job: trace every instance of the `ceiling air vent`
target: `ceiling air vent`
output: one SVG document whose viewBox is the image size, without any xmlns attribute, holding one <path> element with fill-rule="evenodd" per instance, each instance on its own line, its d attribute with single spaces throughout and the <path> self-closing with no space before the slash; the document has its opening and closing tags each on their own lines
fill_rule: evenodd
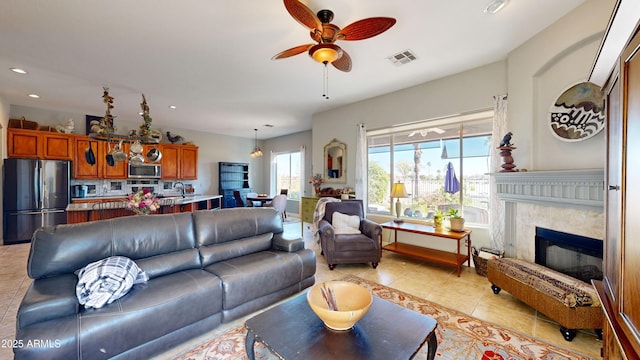
<svg viewBox="0 0 640 360">
<path fill-rule="evenodd" d="M 391 61 L 391 62 L 397 66 L 400 66 L 416 60 L 418 60 L 417 59 L 416 55 L 410 50 L 408 49 L 393 55 L 387 58 Z"/>
</svg>

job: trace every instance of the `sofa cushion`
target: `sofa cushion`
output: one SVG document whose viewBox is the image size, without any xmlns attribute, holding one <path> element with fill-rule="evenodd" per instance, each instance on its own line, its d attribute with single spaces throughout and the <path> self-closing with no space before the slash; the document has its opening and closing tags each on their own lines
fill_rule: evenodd
<svg viewBox="0 0 640 360">
<path fill-rule="evenodd" d="M 336 251 L 340 252 L 349 251 L 371 251 L 372 249 L 376 249 L 376 241 L 373 240 L 365 235 L 361 234 L 343 234 L 336 238 L 334 245 Z"/>
<path fill-rule="evenodd" d="M 112 256 L 124 256 L 135 260 L 195 248 L 195 239 L 191 213 L 144 216 L 129 216 L 107 220 L 42 228 L 37 230 L 33 235 L 27 270 L 30 277 L 34 279 L 71 273 L 93 262 Z M 199 258 L 195 257 L 188 265 L 191 268 L 200 268 Z M 136 229 L 145 229 L 137 232 Z"/>
<path fill-rule="evenodd" d="M 270 249 L 272 246 L 273 233 L 266 233 L 259 235 L 236 240 L 222 243 L 218 243 L 206 246 L 201 246 L 200 249 L 201 262 L 205 267 L 216 262 Z"/>
<path fill-rule="evenodd" d="M 303 262 L 298 254 L 278 251 L 263 251 L 215 263 L 204 269 L 216 275 L 222 280 L 224 292 L 223 309 L 230 309 L 252 300 L 292 285 L 304 279 Z"/>
<path fill-rule="evenodd" d="M 273 208 L 230 208 L 216 211 L 201 211 L 193 213 L 195 234 L 198 247 L 223 243 L 239 239 L 257 236 L 261 234 L 270 233 L 277 234 L 283 231 L 281 218 L 277 211 Z"/>
<path fill-rule="evenodd" d="M 56 277 L 34 280 L 29 287 L 21 303 L 17 313 L 17 327 L 20 328 L 36 323 L 77 314 L 79 310 L 79 305 L 74 290 L 77 282 L 77 278 L 73 273 Z"/>
</svg>

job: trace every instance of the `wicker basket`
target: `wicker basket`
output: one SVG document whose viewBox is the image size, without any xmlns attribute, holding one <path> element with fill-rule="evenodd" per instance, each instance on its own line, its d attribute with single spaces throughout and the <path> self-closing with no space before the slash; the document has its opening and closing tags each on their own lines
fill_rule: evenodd
<svg viewBox="0 0 640 360">
<path fill-rule="evenodd" d="M 476 248 L 472 246 L 472 256 L 475 268 L 477 274 L 483 276 L 487 277 L 487 267 L 488 259 L 483 258 L 479 256 L 479 252 Z M 493 253 L 497 256 L 501 258 L 504 256 L 504 253 L 494 249 L 482 248 L 480 249 L 486 251 Z"/>
<path fill-rule="evenodd" d="M 21 117 L 20 119 L 9 119 L 8 127 L 11 128 L 27 129 L 32 130 L 37 130 L 38 128 L 38 123 L 34 121 L 30 121 L 25 119 L 25 117 Z"/>
</svg>

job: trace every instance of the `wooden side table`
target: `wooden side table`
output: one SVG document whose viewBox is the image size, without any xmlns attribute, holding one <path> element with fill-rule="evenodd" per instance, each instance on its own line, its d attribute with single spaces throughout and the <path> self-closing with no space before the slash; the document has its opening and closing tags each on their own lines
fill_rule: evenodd
<svg viewBox="0 0 640 360">
<path fill-rule="evenodd" d="M 404 222 L 402 223 L 389 222 L 381 224 L 381 227 L 395 231 L 395 237 L 394 242 L 382 247 L 382 237 L 380 240 L 382 249 L 439 263 L 456 266 L 458 278 L 460 276 L 462 264 L 466 261 L 470 268 L 471 250 L 471 245 L 470 230 L 459 232 L 442 229 L 437 229 L 431 226 Z M 397 242 L 398 231 L 408 232 L 418 234 L 450 239 L 457 242 L 457 250 L 455 253 L 428 248 L 426 241 L 424 246 L 419 246 Z M 466 255 L 461 252 L 461 241 L 467 248 Z"/>
</svg>

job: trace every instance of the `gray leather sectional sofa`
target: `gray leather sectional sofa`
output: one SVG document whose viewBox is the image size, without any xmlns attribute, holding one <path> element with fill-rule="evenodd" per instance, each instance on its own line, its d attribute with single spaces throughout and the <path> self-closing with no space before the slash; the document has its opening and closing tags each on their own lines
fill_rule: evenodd
<svg viewBox="0 0 640 360">
<path fill-rule="evenodd" d="M 38 229 L 33 235 L 28 263 L 28 274 L 34 280 L 18 309 L 16 340 L 15 359 L 100 359 L 105 358 L 138 359 L 147 358 L 213 329 L 219 325 L 263 308 L 314 284 L 316 267 L 315 254 L 298 238 L 287 239 L 279 214 L 272 208 L 238 208 L 163 215 L 125 217 L 108 220 Z M 134 286 L 127 295 L 99 309 L 88 309 L 79 304 L 75 290 L 78 279 L 74 272 L 92 262 L 116 255 L 131 258 L 149 277 L 149 282 Z"/>
</svg>

